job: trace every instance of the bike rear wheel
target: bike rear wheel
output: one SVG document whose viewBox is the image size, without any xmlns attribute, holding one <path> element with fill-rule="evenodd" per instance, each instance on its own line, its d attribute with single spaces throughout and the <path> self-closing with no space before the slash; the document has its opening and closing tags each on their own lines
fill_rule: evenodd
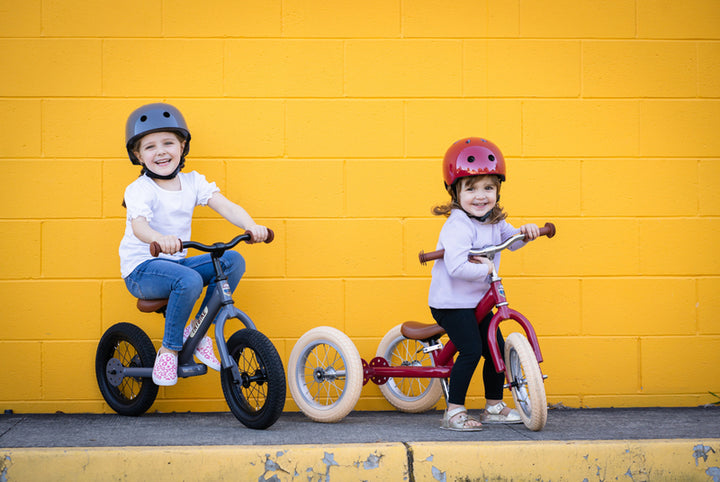
<svg viewBox="0 0 720 482">
<path fill-rule="evenodd" d="M 259 331 L 250 329 L 242 329 L 233 334 L 227 342 L 227 348 L 239 371 L 241 380 L 236 382 L 232 373 L 232 368 L 222 368 L 221 373 L 221 384 L 228 406 L 235 417 L 246 426 L 253 429 L 266 429 L 275 423 L 283 411 L 286 393 L 285 376 L 281 358 L 271 341 Z"/>
<path fill-rule="evenodd" d="M 362 389 L 364 372 L 361 359 L 356 347 L 348 337 L 341 331 L 331 327 L 322 326 L 310 330 L 299 339 L 292 350 L 288 367 L 288 383 L 293 399 L 301 411 L 312 420 L 319 422 L 336 422 L 342 420 L 356 405 Z"/>
<path fill-rule="evenodd" d="M 505 342 L 505 362 L 511 384 L 511 389 L 515 405 L 526 427 L 533 431 L 539 431 L 545 426 L 547 418 L 547 404 L 543 378 L 541 371 L 533 350 L 527 339 L 520 333 L 510 333 Z"/>
<path fill-rule="evenodd" d="M 137 416 L 143 414 L 151 407 L 155 400 L 158 392 L 158 386 L 153 383 L 151 378 L 122 377 L 122 367 L 153 367 L 155 361 L 156 351 L 149 337 L 138 327 L 130 323 L 118 323 L 109 328 L 100 339 L 96 353 L 95 368 L 97 380 L 101 394 L 110 407 L 119 414 L 129 416 Z"/>
<path fill-rule="evenodd" d="M 411 413 L 418 413 L 427 411 L 434 407 L 442 396 L 441 380 L 434 378 L 395 378 L 391 377 L 383 384 L 379 388 L 386 400 L 399 410 Z M 426 345 L 419 341 L 405 338 L 401 333 L 401 324 L 390 330 L 381 341 L 378 347 L 376 356 L 384 358 L 390 366 L 421 367 L 428 367 L 435 366 L 431 355 L 423 352 Z"/>
</svg>

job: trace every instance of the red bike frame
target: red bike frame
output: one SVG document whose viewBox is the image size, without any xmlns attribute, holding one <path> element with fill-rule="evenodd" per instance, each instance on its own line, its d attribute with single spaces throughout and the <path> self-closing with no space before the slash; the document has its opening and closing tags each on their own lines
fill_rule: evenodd
<svg viewBox="0 0 720 482">
<path fill-rule="evenodd" d="M 488 327 L 488 343 L 492 360 L 498 373 L 505 373 L 506 381 L 510 383 L 509 374 L 505 366 L 503 355 L 500 351 L 495 334 L 501 322 L 507 320 L 514 320 L 522 327 L 533 350 L 538 363 L 543 360 L 536 334 L 532 326 L 526 317 L 516 310 L 509 308 L 504 289 L 497 272 L 493 270 L 491 277 L 490 287 L 475 309 L 476 320 L 480 323 L 494 307 L 497 311 L 493 316 Z M 432 350 L 432 355 L 435 366 L 430 367 L 420 366 L 389 366 L 388 361 L 381 357 L 374 357 L 369 364 L 363 359 L 364 375 L 363 385 L 370 380 L 379 385 L 386 383 L 388 378 L 449 378 L 454 363 L 453 359 L 457 350 L 451 340 L 441 349 Z M 443 250 L 430 253 L 420 253 L 421 263 L 442 257 Z M 540 234 L 552 238 L 555 234 L 555 226 L 551 223 L 546 223 L 544 227 L 540 229 Z M 498 250 L 502 250 L 513 241 L 509 240 L 506 245 Z M 490 260 L 495 255 L 493 251 Z"/>
<path fill-rule="evenodd" d="M 516 310 L 509 308 L 500 277 L 493 276 L 490 288 L 474 310 L 476 318 L 479 323 L 494 306 L 498 310 L 492 318 L 488 327 L 488 343 L 492 360 L 498 373 L 505 372 L 508 383 L 510 382 L 503 358 L 497 343 L 497 338 L 491 335 L 497 332 L 500 323 L 505 320 L 514 320 L 522 327 L 533 349 L 539 364 L 543 360 L 535 331 L 526 317 Z M 454 363 L 453 359 L 457 351 L 452 341 L 448 341 L 446 345 L 440 350 L 431 351 L 435 366 L 429 367 L 409 367 L 389 366 L 384 358 L 376 357 L 369 364 L 363 360 L 364 372 L 364 384 L 371 380 L 377 384 L 384 384 L 388 378 L 449 378 Z"/>
</svg>

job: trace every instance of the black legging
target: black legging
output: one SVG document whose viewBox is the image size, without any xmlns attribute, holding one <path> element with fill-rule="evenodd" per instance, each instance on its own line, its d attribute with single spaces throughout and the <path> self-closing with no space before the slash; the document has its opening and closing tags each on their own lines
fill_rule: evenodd
<svg viewBox="0 0 720 482">
<path fill-rule="evenodd" d="M 496 372 L 489 349 L 487 341 L 487 330 L 492 317 L 492 313 L 488 313 L 479 326 L 476 320 L 474 309 L 439 309 L 431 308 L 432 315 L 438 324 L 443 327 L 459 352 L 451 372 L 449 387 L 449 403 L 463 405 L 471 379 L 481 357 L 484 356 L 483 377 L 486 399 L 497 400 L 502 400 L 503 396 L 504 374 Z M 504 353 L 504 340 L 498 328 L 497 337 L 500 354 Z"/>
</svg>

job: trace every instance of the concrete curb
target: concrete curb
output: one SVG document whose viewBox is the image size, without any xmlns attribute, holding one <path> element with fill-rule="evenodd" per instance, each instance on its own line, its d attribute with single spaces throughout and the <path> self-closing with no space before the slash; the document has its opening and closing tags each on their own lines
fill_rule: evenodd
<svg viewBox="0 0 720 482">
<path fill-rule="evenodd" d="M 337 480 L 440 481 L 463 480 L 625 480 L 696 480 L 720 482 L 720 438 L 699 440 L 645 440 L 509 442 L 433 442 L 313 445 L 165 447 L 5 448 L 0 450 L 0 482 L 43 480 L 67 481 L 124 480 L 227 480 L 326 481 Z"/>
</svg>

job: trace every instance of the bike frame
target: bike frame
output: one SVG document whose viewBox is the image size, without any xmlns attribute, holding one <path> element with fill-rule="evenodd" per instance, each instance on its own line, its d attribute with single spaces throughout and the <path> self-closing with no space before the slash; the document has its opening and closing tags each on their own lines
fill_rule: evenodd
<svg viewBox="0 0 720 482">
<path fill-rule="evenodd" d="M 511 382 L 495 335 L 500 323 L 506 320 L 512 320 L 518 323 L 524 330 L 539 363 L 543 361 L 535 331 L 527 318 L 517 311 L 509 308 L 501 278 L 493 271 L 490 288 L 475 308 L 475 317 L 479 324 L 494 306 L 497 310 L 488 327 L 488 343 L 492 360 L 498 373 L 504 372 L 508 383 Z M 449 378 L 454 363 L 453 358 L 458 351 L 451 340 L 441 349 L 436 349 L 431 352 L 435 366 L 431 367 L 400 367 L 388 366 L 384 358 L 376 357 L 368 364 L 363 362 L 365 383 L 370 379 L 379 384 L 385 383 L 388 378 Z"/>
<path fill-rule="evenodd" d="M 211 255 L 216 275 L 216 286 L 205 308 L 199 317 L 200 322 L 198 326 L 189 336 L 178 355 L 178 376 L 182 378 L 207 374 L 207 366 L 194 362 L 193 353 L 204 336 L 209 332 L 211 324 L 215 323 L 215 339 L 220 355 L 221 364 L 223 368 L 231 368 L 234 380 L 238 383 L 242 383 L 241 375 L 228 350 L 224 335 L 224 328 L 227 320 L 235 318 L 242 322 L 246 328 L 255 330 L 256 328 L 249 316 L 234 306 L 230 287 L 219 260 L 223 253 L 212 251 Z M 152 377 L 153 367 L 125 367 L 122 374 L 127 377 Z M 186 243 L 186 246 L 191 247 L 191 243 Z"/>
</svg>

